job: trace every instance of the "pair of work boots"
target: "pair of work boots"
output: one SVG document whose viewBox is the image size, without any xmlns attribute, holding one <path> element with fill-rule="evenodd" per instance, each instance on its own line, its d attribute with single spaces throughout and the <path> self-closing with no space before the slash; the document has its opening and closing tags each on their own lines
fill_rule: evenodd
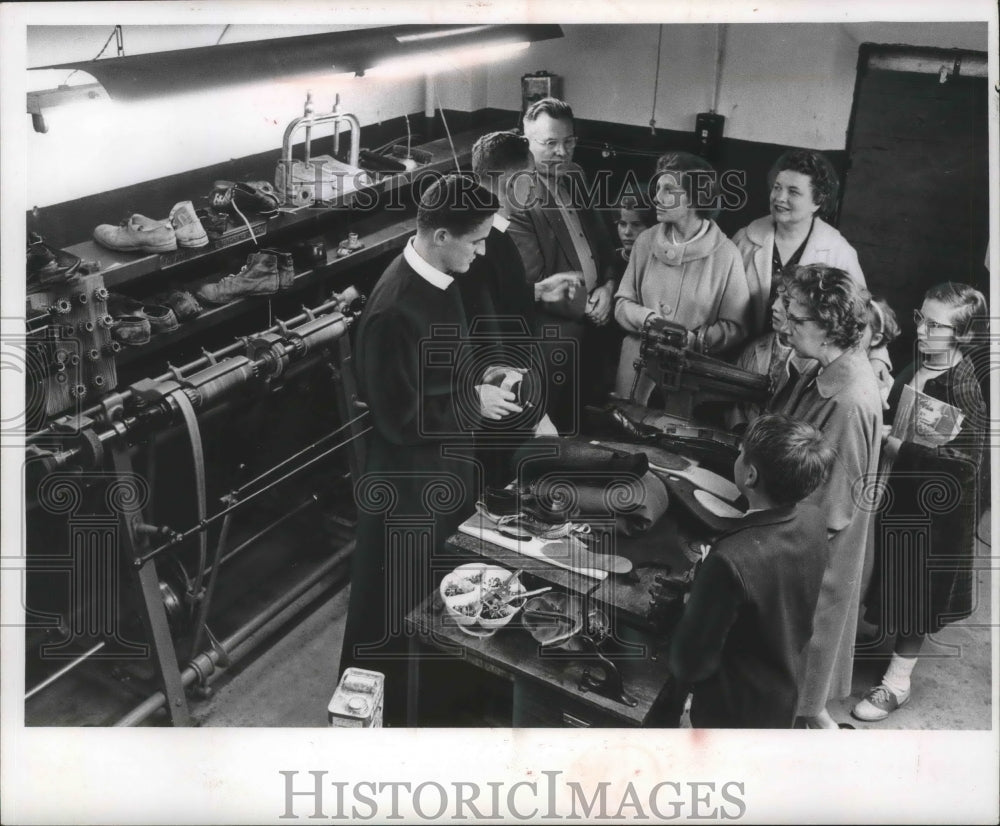
<svg viewBox="0 0 1000 826">
<path fill-rule="evenodd" d="M 249 255 L 243 268 L 237 273 L 225 276 L 217 282 L 205 284 L 195 292 L 200 300 L 213 304 L 224 304 L 241 297 L 259 295 L 271 295 L 279 291 L 290 288 L 294 282 L 295 272 L 291 253 L 265 249 Z"/>
<path fill-rule="evenodd" d="M 117 225 L 103 224 L 96 227 L 93 236 L 96 242 L 111 250 L 132 252 L 157 253 L 173 251 L 179 247 L 198 248 L 206 246 L 210 241 L 190 200 L 175 204 L 166 220 L 155 220 L 137 213 Z"/>
</svg>

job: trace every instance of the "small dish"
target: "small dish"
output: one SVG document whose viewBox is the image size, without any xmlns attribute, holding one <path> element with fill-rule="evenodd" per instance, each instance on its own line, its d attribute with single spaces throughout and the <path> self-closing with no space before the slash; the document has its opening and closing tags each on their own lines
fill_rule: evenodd
<svg viewBox="0 0 1000 826">
<path fill-rule="evenodd" d="M 511 571 L 485 563 L 470 563 L 458 567 L 444 577 L 438 589 L 451 621 L 462 630 L 474 636 L 481 637 L 491 636 L 499 628 L 508 624 L 523 606 L 524 600 L 515 598 L 502 604 L 508 590 L 510 596 L 525 591 L 525 587 Z"/>
</svg>

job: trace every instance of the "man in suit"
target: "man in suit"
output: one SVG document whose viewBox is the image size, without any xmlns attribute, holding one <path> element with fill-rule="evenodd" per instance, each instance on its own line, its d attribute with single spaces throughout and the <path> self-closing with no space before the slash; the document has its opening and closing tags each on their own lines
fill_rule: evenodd
<svg viewBox="0 0 1000 826">
<path fill-rule="evenodd" d="M 449 175 L 429 186 L 418 204 L 416 235 L 389 265 L 370 295 L 357 331 L 355 361 L 359 392 L 371 410 L 365 473 L 354 486 L 359 518 L 352 564 L 351 591 L 340 667 L 356 666 L 385 673 L 385 725 L 402 725 L 406 702 L 406 643 L 402 618 L 434 590 L 436 575 L 455 564 L 440 558 L 441 544 L 472 511 L 480 483 L 472 450 L 476 432 L 486 423 L 522 412 L 513 393 L 494 384 L 490 367 L 463 384 L 459 367 L 468 336 L 467 314 L 457 282 L 467 276 L 474 260 L 483 254 L 498 202 L 495 196 L 467 176 Z"/>
<path fill-rule="evenodd" d="M 827 561 L 826 522 L 818 506 L 802 502 L 825 480 L 836 457 L 833 449 L 813 426 L 778 413 L 759 417 L 748 428 L 734 466 L 735 483 L 751 504 L 747 514 L 717 540 L 698 572 L 671 644 L 669 669 L 681 684 L 692 684 L 691 723 L 697 728 L 790 728 L 794 723 L 806 647 L 812 634 L 814 614 Z"/>
<path fill-rule="evenodd" d="M 553 302 L 542 298 L 537 304 L 542 318 L 559 324 L 563 335 L 578 342 L 578 376 L 591 376 L 598 373 L 592 366 L 605 356 L 607 340 L 600 332 L 611 320 L 616 285 L 612 277 L 614 249 L 609 230 L 593 205 L 587 203 L 587 188 L 582 169 L 571 161 L 576 144 L 572 108 L 564 102 L 550 97 L 534 102 L 524 115 L 524 130 L 536 167 L 538 184 L 531 198 L 511 212 L 509 234 L 519 248 L 528 281 L 534 284 L 552 275 L 572 273 L 584 286 L 573 295 Z M 596 386 L 593 381 L 565 383 L 566 390 L 556 396 L 556 407 L 550 411 L 557 427 L 563 432 L 571 431 L 578 422 L 571 392 L 575 385 L 583 390 L 583 400 L 602 401 L 611 387 Z"/>
<path fill-rule="evenodd" d="M 539 362 L 540 349 L 523 347 L 526 341 L 541 342 L 541 320 L 536 310 L 536 302 L 555 302 L 572 300 L 577 290 L 582 288 L 575 273 L 557 273 L 529 284 L 519 250 L 509 233 L 510 217 L 517 204 L 526 204 L 534 188 L 533 161 L 526 138 L 512 131 L 488 133 L 477 140 L 472 149 L 472 170 L 480 184 L 496 195 L 499 207 L 485 245 L 485 252 L 472 263 L 469 277 L 462 280 L 460 287 L 477 336 L 496 343 L 498 349 L 511 355 L 510 364 L 515 367 L 528 368 L 536 381 L 545 381 L 546 364 Z M 490 484 L 508 483 L 506 461 L 509 455 L 495 444 L 488 453 L 493 460 L 487 464 L 494 471 Z M 537 435 L 558 435 L 548 416 L 543 409 L 530 420 Z M 499 426 L 509 431 L 512 426 L 523 432 L 525 424 L 517 417 L 509 417 Z"/>
</svg>

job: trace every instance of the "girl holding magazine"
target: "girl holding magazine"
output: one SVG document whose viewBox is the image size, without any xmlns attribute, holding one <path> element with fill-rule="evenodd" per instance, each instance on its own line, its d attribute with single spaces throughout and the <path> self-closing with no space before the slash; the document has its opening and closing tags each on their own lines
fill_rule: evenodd
<svg viewBox="0 0 1000 826">
<path fill-rule="evenodd" d="M 946 625 L 969 616 L 974 608 L 977 507 L 987 436 L 987 410 L 970 355 L 973 336 L 988 318 L 984 295 L 966 284 L 950 282 L 930 288 L 914 318 L 917 330 L 917 360 L 900 373 L 889 395 L 886 421 L 894 423 L 883 439 L 883 456 L 892 463 L 875 526 L 874 567 L 869 613 L 874 609 L 884 635 L 896 637 L 892 658 L 880 684 L 869 690 L 852 710 L 853 717 L 866 722 L 882 721 L 911 698 L 910 678 L 927 635 L 933 634 Z M 900 405 L 905 387 L 957 409 L 963 416 L 957 435 L 945 444 L 939 443 L 948 436 L 928 431 L 919 410 L 934 403 L 917 395 L 917 405 Z M 893 421 L 907 410 L 913 411 L 905 421 Z M 956 412 L 938 408 L 949 415 Z"/>
</svg>

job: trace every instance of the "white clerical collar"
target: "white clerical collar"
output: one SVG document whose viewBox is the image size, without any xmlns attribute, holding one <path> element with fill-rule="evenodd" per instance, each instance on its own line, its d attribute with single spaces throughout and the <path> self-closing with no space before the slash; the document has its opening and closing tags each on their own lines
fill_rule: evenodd
<svg viewBox="0 0 1000 826">
<path fill-rule="evenodd" d="M 415 237 L 411 237 L 404 248 L 403 255 L 406 262 L 414 271 L 433 286 L 441 290 L 447 289 L 454 280 L 452 276 L 442 272 L 425 261 L 414 248 Z"/>
<path fill-rule="evenodd" d="M 494 214 L 492 226 L 500 232 L 505 234 L 510 224 L 509 219 L 498 212 Z"/>
</svg>

